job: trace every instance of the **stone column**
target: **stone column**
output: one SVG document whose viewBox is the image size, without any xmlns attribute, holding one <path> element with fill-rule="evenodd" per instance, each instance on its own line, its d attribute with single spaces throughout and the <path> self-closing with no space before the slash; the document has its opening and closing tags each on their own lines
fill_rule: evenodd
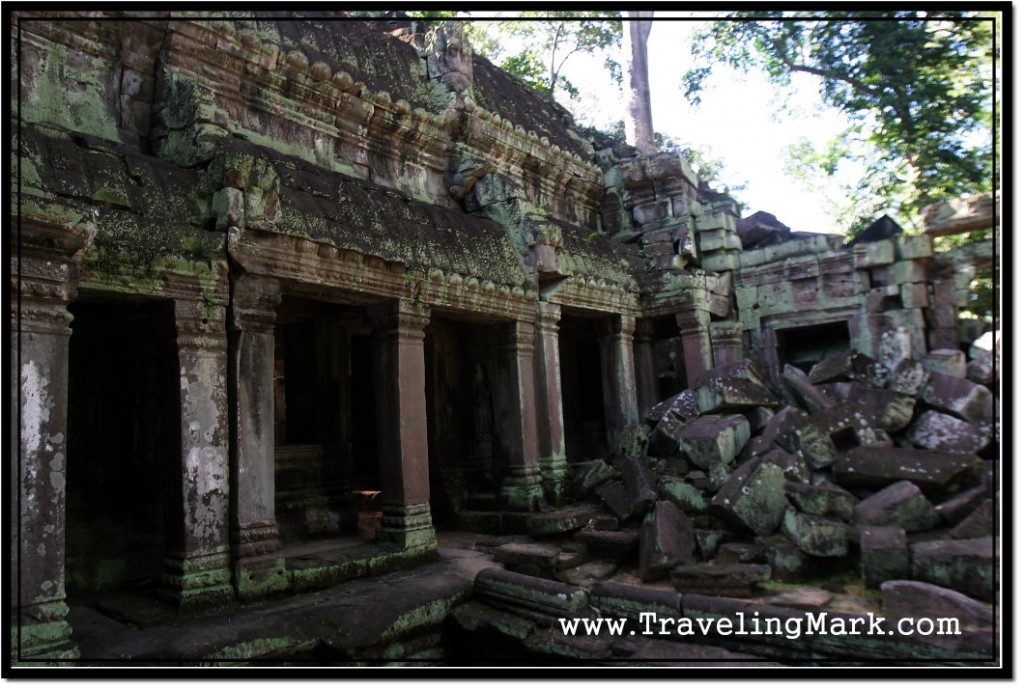
<svg viewBox="0 0 1024 691">
<path fill-rule="evenodd" d="M 380 540 L 413 552 L 433 552 L 436 548 L 436 537 L 431 518 L 424 354 L 424 328 L 429 322 L 429 307 L 401 299 L 367 308 L 367 312 L 373 331 L 374 382 L 377 391 L 376 412 L 383 513 Z"/>
<path fill-rule="evenodd" d="M 600 353 L 602 368 L 602 382 L 604 399 L 606 432 L 609 448 L 612 448 L 616 438 L 625 428 L 638 422 L 638 417 L 635 367 L 633 353 L 633 335 L 637 320 L 632 316 L 617 315 L 603 321 L 600 330 Z"/>
<path fill-rule="evenodd" d="M 85 234 L 62 228 L 32 228 L 20 226 L 12 256 L 11 429 L 12 454 L 8 464 L 10 471 L 9 499 L 11 525 L 12 665 L 73 659 L 79 655 L 66 620 L 68 608 L 65 602 L 65 537 L 68 362 L 71 315 L 66 308 L 77 292 L 76 256 L 86 244 Z"/>
<path fill-rule="evenodd" d="M 229 376 L 234 437 L 231 450 L 232 538 L 234 553 L 234 583 L 240 599 L 254 599 L 266 594 L 286 589 L 288 582 L 283 560 L 279 554 L 279 538 L 275 512 L 274 445 L 274 325 L 281 292 L 278 283 L 260 276 L 243 275 L 233 280 L 232 290 Z"/>
<path fill-rule="evenodd" d="M 710 320 L 710 315 L 707 311 L 696 309 L 690 312 L 677 313 L 676 318 L 682 342 L 683 355 L 686 371 L 687 385 L 692 387 L 696 377 L 708 370 L 713 368 L 713 352 L 708 327 Z"/>
<path fill-rule="evenodd" d="M 536 336 L 535 376 L 537 385 L 538 458 L 545 498 L 550 504 L 560 504 L 569 469 L 566 457 L 558 331 L 558 324 L 561 314 L 561 306 L 547 302 L 539 302 L 538 307 L 538 318 Z"/>
<path fill-rule="evenodd" d="M 712 322 L 709 326 L 709 333 L 712 344 L 714 365 L 717 367 L 739 361 L 743 358 L 742 337 L 743 331 L 742 322 Z"/>
<path fill-rule="evenodd" d="M 543 492 L 538 456 L 538 436 L 534 352 L 536 335 L 534 324 L 518 321 L 506 327 L 502 344 L 498 348 L 497 382 L 494 391 L 498 412 L 498 443 L 505 466 L 501 494 L 503 505 L 511 510 L 536 511 L 541 507 Z"/>
<path fill-rule="evenodd" d="M 227 341 L 224 306 L 177 299 L 174 306 L 180 381 L 180 418 L 181 461 L 170 496 L 176 507 L 169 514 L 175 516 L 176 524 L 168 526 L 168 547 L 165 556 L 164 584 L 171 598 L 184 609 L 194 609 L 232 599 L 229 544 L 229 465 L 228 452 Z"/>
<path fill-rule="evenodd" d="M 639 411 L 642 415 L 659 401 L 659 394 L 654 347 L 654 330 L 652 321 L 647 319 L 638 320 L 634 341 L 634 356 L 635 360 L 637 400 Z"/>
</svg>

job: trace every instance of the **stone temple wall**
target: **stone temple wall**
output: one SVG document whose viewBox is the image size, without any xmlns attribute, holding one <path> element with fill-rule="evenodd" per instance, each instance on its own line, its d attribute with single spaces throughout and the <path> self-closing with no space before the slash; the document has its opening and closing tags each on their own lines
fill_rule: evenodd
<svg viewBox="0 0 1024 691">
<path fill-rule="evenodd" d="M 12 403 L 18 428 L 11 474 L 17 558 L 12 567 L 20 655 L 74 656 L 66 596 L 129 589 L 143 582 L 183 609 L 320 587 L 435 557 L 437 521 L 505 530 L 577 520 L 562 504 L 571 460 L 613 449 L 653 404 L 697 383 L 706 371 L 750 357 L 777 383 L 788 360 L 823 357 L 851 346 L 881 360 L 961 347 L 958 316 L 973 272 L 993 260 L 990 252 L 968 248 L 952 259 L 935 256 L 929 234 L 842 244 L 835 236 L 792 233 L 768 213 L 741 218 L 735 201 L 706 187 L 678 155 L 641 156 L 625 145 L 598 151 L 574 130 L 568 114 L 474 54 L 458 24 L 251 15 L 215 20 L 189 13 L 19 12 L 11 26 L 16 183 L 12 188 Z M 935 233 L 954 232 L 986 212 L 952 207 L 935 211 Z M 312 560 L 300 545 L 342 534 L 349 540 L 334 561 Z M 119 516 L 106 504 L 137 488 Z M 822 352 L 795 345 L 819 339 Z"/>
</svg>

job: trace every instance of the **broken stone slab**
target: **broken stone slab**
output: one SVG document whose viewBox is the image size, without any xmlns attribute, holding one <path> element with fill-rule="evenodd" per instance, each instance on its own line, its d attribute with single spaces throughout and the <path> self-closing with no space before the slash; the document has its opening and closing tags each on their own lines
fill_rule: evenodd
<svg viewBox="0 0 1024 691">
<path fill-rule="evenodd" d="M 691 515 L 705 513 L 709 506 L 709 502 L 701 490 L 684 479 L 668 475 L 662 475 L 658 481 L 658 491 L 659 497 L 672 502 L 686 514 Z"/>
<path fill-rule="evenodd" d="M 635 516 L 645 515 L 657 499 L 657 493 L 651 473 L 643 458 L 631 457 L 623 460 L 620 468 L 630 507 L 630 515 Z"/>
<path fill-rule="evenodd" d="M 609 561 L 595 560 L 576 565 L 559 571 L 554 574 L 554 578 L 561 582 L 582 587 L 589 587 L 613 575 L 618 567 L 618 561 Z"/>
<path fill-rule="evenodd" d="M 881 488 L 901 480 L 909 480 L 926 493 L 939 492 L 956 484 L 964 484 L 979 477 L 983 466 L 982 460 L 972 454 L 958 454 L 927 450 L 875 447 L 864 447 L 851 450 L 841 456 L 832 467 L 833 477 L 836 483 L 848 488 Z"/>
<path fill-rule="evenodd" d="M 874 388 L 858 383 L 839 383 L 833 385 L 834 397 L 847 402 L 856 407 L 872 427 L 891 432 L 901 431 L 912 422 L 917 400 L 912 396 L 888 389 Z"/>
<path fill-rule="evenodd" d="M 675 455 L 674 457 L 658 458 L 652 471 L 657 475 L 668 474 L 683 477 L 693 469 L 686 460 Z"/>
<path fill-rule="evenodd" d="M 787 590 L 763 599 L 765 603 L 779 607 L 795 608 L 801 610 L 818 610 L 826 607 L 833 597 L 832 593 L 819 588 L 796 588 Z"/>
<path fill-rule="evenodd" d="M 919 357 L 919 361 L 927 371 L 962 378 L 967 376 L 967 361 L 966 356 L 961 350 L 945 349 L 937 349 Z"/>
<path fill-rule="evenodd" d="M 763 407 L 773 407 L 778 405 L 778 400 L 765 386 L 743 379 L 724 379 L 719 378 L 711 380 L 697 389 L 697 401 L 699 410 L 703 414 L 741 413 L 752 408 Z"/>
<path fill-rule="evenodd" d="M 687 389 L 674 396 L 656 404 L 649 410 L 645 416 L 646 421 L 653 425 L 659 424 L 668 414 L 683 422 L 690 422 L 701 414 L 698 404 L 697 392 L 692 389 Z"/>
<path fill-rule="evenodd" d="M 733 470 L 730 464 L 722 462 L 715 462 L 708 471 L 708 487 L 711 492 L 716 492 L 728 481 L 732 474 Z"/>
<path fill-rule="evenodd" d="M 991 387 L 994 382 L 995 376 L 995 366 L 994 359 L 991 353 L 985 352 L 969 362 L 966 369 L 966 377 L 970 380 L 980 385 Z"/>
<path fill-rule="evenodd" d="M 749 423 L 743 415 L 703 416 L 692 422 L 681 430 L 677 438 L 679 450 L 690 463 L 699 468 L 708 469 L 715 463 L 729 463 L 735 458 L 739 451 L 749 440 L 750 432 Z"/>
<path fill-rule="evenodd" d="M 711 506 L 713 513 L 758 535 L 769 535 L 776 530 L 788 505 L 783 491 L 785 480 L 783 471 L 776 465 L 764 462 L 762 458 L 754 458 L 740 466 L 729 478 L 713 498 Z"/>
<path fill-rule="evenodd" d="M 991 422 L 994 417 L 995 406 L 992 391 L 967 379 L 931 372 L 921 395 L 922 401 L 939 410 L 970 422 Z"/>
<path fill-rule="evenodd" d="M 451 615 L 461 630 L 473 633 L 496 633 L 519 640 L 524 640 L 535 632 L 538 624 L 530 619 L 477 602 L 468 602 L 459 605 L 452 609 Z"/>
<path fill-rule="evenodd" d="M 744 415 L 747 419 L 750 427 L 751 434 L 762 432 L 774 416 L 775 413 L 769 408 L 764 407 L 760 407 L 745 412 Z"/>
<path fill-rule="evenodd" d="M 887 616 L 895 618 L 903 617 L 922 618 L 956 617 L 962 627 L 991 627 L 995 624 L 992 610 L 986 605 L 959 592 L 930 583 L 903 579 L 893 579 L 881 584 L 883 608 Z"/>
<path fill-rule="evenodd" d="M 907 358 L 899 362 L 895 367 L 888 386 L 889 390 L 915 397 L 919 396 L 928 382 L 929 374 L 920 363 L 913 359 Z"/>
<path fill-rule="evenodd" d="M 876 587 L 882 582 L 897 579 L 907 578 L 911 572 L 910 557 L 905 530 L 895 526 L 864 526 L 860 531 L 861 576 L 869 587 Z"/>
<path fill-rule="evenodd" d="M 506 565 L 519 566 L 532 566 L 542 569 L 552 569 L 557 563 L 561 550 L 557 547 L 551 545 L 532 543 L 510 543 L 498 547 L 494 554 L 494 559 Z"/>
<path fill-rule="evenodd" d="M 523 522 L 523 529 L 530 536 L 537 537 L 555 535 L 575 531 L 585 526 L 595 514 L 594 508 L 584 505 L 567 507 L 554 510 L 522 514 L 518 515 L 526 518 Z M 512 519 L 514 514 L 508 511 L 505 516 Z M 514 526 L 515 520 L 508 520 L 510 524 Z"/>
<path fill-rule="evenodd" d="M 764 564 L 696 564 L 672 569 L 671 579 L 674 586 L 680 592 L 736 597 L 751 596 L 759 584 L 766 582 L 771 576 L 770 567 Z"/>
<path fill-rule="evenodd" d="M 797 450 L 795 434 L 797 429 L 808 419 L 807 413 L 793 406 L 786 406 L 777 412 L 769 421 L 761 435 L 751 440 L 743 452 L 753 456 L 766 453 L 777 447 L 792 452 Z"/>
<path fill-rule="evenodd" d="M 835 355 L 815 365 L 807 377 L 812 384 L 820 384 L 836 381 L 856 381 L 872 387 L 881 388 L 885 387 L 890 375 L 888 368 L 881 363 L 855 349 L 851 348 Z"/>
<path fill-rule="evenodd" d="M 937 411 L 929 410 L 922 414 L 907 430 L 905 436 L 914 445 L 922 448 L 954 453 L 976 454 L 991 444 L 991 437 L 977 425 Z"/>
<path fill-rule="evenodd" d="M 789 453 L 779 448 L 776 448 L 757 457 L 763 462 L 775 465 L 782 469 L 786 480 L 801 483 L 808 483 L 811 479 L 811 471 L 808 465 L 803 459 L 802 453 Z"/>
<path fill-rule="evenodd" d="M 847 522 L 853 519 L 857 498 L 847 490 L 827 482 L 810 484 L 789 481 L 785 482 L 785 494 L 795 508 L 804 513 L 831 518 L 835 518 Z"/>
<path fill-rule="evenodd" d="M 570 493 L 577 498 L 585 498 L 595 488 L 603 483 L 616 477 L 619 473 L 615 468 L 601 460 L 591 460 L 573 464 L 572 479 L 568 488 Z"/>
<path fill-rule="evenodd" d="M 645 425 L 636 424 L 627 426 L 615 435 L 611 448 L 611 453 L 616 456 L 637 457 L 645 456 L 648 451 L 651 429 Z"/>
<path fill-rule="evenodd" d="M 994 500 L 985 498 L 977 508 L 952 529 L 949 534 L 952 539 L 965 539 L 992 536 L 997 534 L 994 510 Z"/>
<path fill-rule="evenodd" d="M 776 534 L 771 536 L 755 538 L 755 544 L 761 547 L 763 552 L 765 561 L 770 567 L 774 578 L 781 581 L 794 581 L 802 578 L 807 564 L 807 556 L 785 536 Z"/>
<path fill-rule="evenodd" d="M 811 415 L 796 432 L 799 445 L 804 457 L 813 469 L 821 469 L 832 465 L 841 454 L 856 447 L 874 443 L 875 436 L 870 425 L 862 413 L 850 403 L 843 403 Z"/>
<path fill-rule="evenodd" d="M 814 413 L 836 406 L 836 401 L 821 389 L 813 385 L 802 371 L 791 365 L 785 364 L 782 375 L 783 380 L 807 410 Z"/>
<path fill-rule="evenodd" d="M 639 540 L 639 531 L 627 529 L 615 530 L 595 530 L 585 529 L 576 534 L 576 538 L 585 545 L 588 552 L 596 557 L 616 559 L 621 560 L 636 552 Z"/>
<path fill-rule="evenodd" d="M 952 589 L 991 603 L 995 589 L 995 577 L 994 564 L 995 558 L 994 541 L 990 538 L 974 538 L 962 540 L 942 540 L 922 542 L 911 545 L 912 574 L 914 580 L 924 581 Z"/>
<path fill-rule="evenodd" d="M 640 531 L 639 560 L 639 577 L 646 582 L 666 577 L 673 567 L 695 562 L 695 540 L 693 523 L 671 502 L 659 501 L 655 505 L 653 510 L 645 519 Z"/>
<path fill-rule="evenodd" d="M 540 614 L 542 621 L 547 618 L 574 614 L 586 611 L 588 602 L 586 593 L 583 589 L 567 585 L 554 581 L 495 568 L 479 571 L 474 581 L 474 592 L 486 602 L 501 608 L 509 608 L 516 613 L 527 616 Z"/>
<path fill-rule="evenodd" d="M 667 414 L 658 422 L 652 431 L 649 439 L 648 452 L 655 456 L 672 456 L 678 452 L 678 438 L 688 423 L 677 418 L 673 415 Z"/>
<path fill-rule="evenodd" d="M 935 507 L 938 514 L 947 525 L 956 525 L 966 518 L 987 496 L 988 492 L 984 486 L 979 485 L 959 493 L 941 503 Z"/>
<path fill-rule="evenodd" d="M 696 389 L 715 379 L 742 379 L 761 386 L 765 386 L 765 380 L 753 361 L 749 359 L 742 359 L 737 361 L 718 366 L 697 374 L 692 381 L 691 388 Z"/>
<path fill-rule="evenodd" d="M 680 593 L 673 591 L 608 581 L 597 583 L 590 589 L 589 597 L 591 605 L 597 608 L 604 616 L 618 616 L 636 620 L 644 612 L 652 612 L 665 617 L 677 617 L 680 613 Z"/>
<path fill-rule="evenodd" d="M 803 552 L 811 556 L 830 557 L 844 556 L 848 553 L 847 540 L 847 524 L 818 516 L 802 513 L 791 507 L 785 511 L 781 525 L 781 533 Z"/>
<path fill-rule="evenodd" d="M 901 528 L 908 532 L 918 532 L 928 530 L 939 524 L 941 520 L 933 505 L 928 501 L 917 486 L 908 481 L 901 481 L 891 485 L 856 504 L 854 512 L 854 522 L 861 526 L 893 526 Z"/>
<path fill-rule="evenodd" d="M 749 563 L 758 561 L 763 558 L 763 549 L 759 546 L 755 544 L 746 542 L 728 542 L 720 546 L 716 558 L 716 562 L 722 564 L 730 564 Z"/>
<path fill-rule="evenodd" d="M 595 494 L 600 498 L 603 503 L 618 519 L 624 521 L 629 519 L 632 515 L 632 507 L 627 490 L 624 483 L 617 480 L 607 482 L 595 489 Z"/>
</svg>

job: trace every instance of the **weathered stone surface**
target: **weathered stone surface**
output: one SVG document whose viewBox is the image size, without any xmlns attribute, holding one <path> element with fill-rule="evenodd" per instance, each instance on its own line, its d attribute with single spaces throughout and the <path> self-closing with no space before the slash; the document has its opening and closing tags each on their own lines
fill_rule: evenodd
<svg viewBox="0 0 1024 691">
<path fill-rule="evenodd" d="M 943 413 L 929 410 L 920 416 L 906 431 L 906 438 L 915 445 L 926 449 L 939 450 L 951 453 L 976 454 L 986 447 L 991 441 L 990 436 L 982 431 L 977 425 Z"/>
<path fill-rule="evenodd" d="M 520 566 L 534 566 L 545 569 L 550 569 L 555 565 L 561 550 L 557 547 L 549 545 L 533 543 L 510 543 L 499 547 L 495 552 L 494 556 L 495 560 L 507 565 Z"/>
<path fill-rule="evenodd" d="M 815 469 L 821 469 L 832 465 L 840 454 L 861 445 L 871 443 L 874 439 L 874 435 L 868 422 L 856 407 L 848 403 L 844 403 L 812 415 L 796 432 L 800 448 L 811 467 Z"/>
<path fill-rule="evenodd" d="M 788 607 L 803 610 L 819 610 L 825 607 L 833 598 L 833 594 L 819 588 L 794 588 L 766 598 L 763 600 L 768 604 L 780 607 Z"/>
<path fill-rule="evenodd" d="M 514 611 L 523 610 L 557 616 L 575 613 L 584 610 L 587 605 L 587 593 L 579 588 L 570 586 L 550 580 L 494 568 L 480 571 L 474 580 L 474 591 L 486 601 L 499 606 L 511 606 Z"/>
<path fill-rule="evenodd" d="M 994 623 L 994 615 L 989 607 L 956 591 L 930 583 L 900 579 L 893 579 L 881 585 L 883 608 L 887 616 L 921 618 L 957 617 L 961 627 L 991 627 Z"/>
<path fill-rule="evenodd" d="M 677 437 L 680 452 L 695 466 L 704 469 L 709 469 L 713 463 L 730 463 L 749 439 L 750 432 L 748 420 L 742 415 L 721 416 L 702 416 L 685 427 Z"/>
<path fill-rule="evenodd" d="M 847 524 L 820 517 L 802 513 L 791 507 L 786 510 L 782 521 L 781 533 L 802 551 L 808 555 L 826 557 L 846 556 L 847 552 Z"/>
<path fill-rule="evenodd" d="M 693 524 L 683 513 L 670 502 L 659 501 L 643 523 L 640 535 L 639 576 L 645 581 L 657 580 L 666 577 L 673 567 L 695 562 L 695 541 Z"/>
<path fill-rule="evenodd" d="M 994 543 L 991 538 L 976 538 L 963 540 L 941 540 L 916 543 L 911 546 L 912 569 L 913 579 L 946 587 L 988 602 L 992 600 L 995 584 L 994 560 L 995 556 Z"/>
<path fill-rule="evenodd" d="M 929 374 L 920 363 L 915 360 L 908 358 L 896 363 L 888 388 L 893 391 L 916 397 L 922 392 L 928 381 Z"/>
<path fill-rule="evenodd" d="M 751 430 L 751 434 L 762 432 L 774 416 L 774 412 L 770 408 L 760 407 L 745 412 L 744 415 L 747 419 Z"/>
<path fill-rule="evenodd" d="M 843 387 L 841 399 L 855 406 L 873 428 L 878 428 L 890 432 L 900 431 L 907 427 L 913 418 L 916 402 L 914 397 L 888 389 L 873 388 L 857 383 L 836 386 Z"/>
<path fill-rule="evenodd" d="M 585 505 L 580 505 L 526 514 L 523 528 L 528 535 L 535 537 L 554 535 L 571 532 L 580 529 L 588 523 L 595 514 L 593 507 Z"/>
<path fill-rule="evenodd" d="M 937 525 L 941 520 L 933 505 L 926 499 L 917 486 L 908 481 L 901 481 L 891 485 L 860 502 L 854 509 L 854 522 L 860 526 L 879 525 L 900 527 L 909 532 L 914 532 L 927 530 Z"/>
<path fill-rule="evenodd" d="M 773 407 L 779 403 L 776 397 L 764 386 L 742 379 L 713 379 L 697 389 L 697 398 L 699 410 L 703 414 L 719 414 L 745 411 L 754 408 L 765 406 Z"/>
<path fill-rule="evenodd" d="M 601 460 L 592 460 L 574 464 L 572 479 L 569 490 L 572 495 L 581 498 L 585 497 L 596 487 L 618 475 L 618 470 Z"/>
<path fill-rule="evenodd" d="M 763 462 L 775 465 L 782 469 L 786 480 L 803 483 L 808 483 L 811 479 L 811 469 L 803 459 L 802 453 L 789 453 L 777 448 L 757 457 Z"/>
<path fill-rule="evenodd" d="M 636 424 L 627 426 L 618 433 L 612 443 L 611 452 L 615 456 L 641 457 L 647 454 L 651 432 L 650 428 L 645 425 Z"/>
<path fill-rule="evenodd" d="M 727 542 L 719 547 L 718 553 L 716 557 L 716 562 L 720 564 L 728 564 L 749 563 L 759 561 L 763 558 L 763 549 L 758 545 L 748 542 Z"/>
<path fill-rule="evenodd" d="M 990 422 L 994 416 L 995 407 L 992 392 L 985 387 L 963 378 L 932 372 L 921 394 L 923 401 L 939 410 L 972 422 Z"/>
<path fill-rule="evenodd" d="M 688 423 L 681 420 L 671 414 L 666 414 L 655 426 L 649 439 L 648 452 L 655 456 L 671 456 L 678 452 L 679 445 L 678 438 L 682 433 Z"/>
<path fill-rule="evenodd" d="M 579 531 L 575 537 L 586 546 L 588 552 L 597 557 L 603 557 L 617 559 L 624 558 L 636 551 L 639 539 L 639 532 L 635 530 L 624 529 L 620 530 L 592 530 L 588 529 Z"/>
<path fill-rule="evenodd" d="M 634 516 L 646 515 L 657 499 L 657 493 L 652 475 L 643 458 L 632 457 L 624 459 L 621 465 L 621 471 L 630 507 L 630 514 Z"/>
<path fill-rule="evenodd" d="M 468 602 L 455 607 L 450 614 L 462 630 L 474 633 L 496 632 L 518 640 L 524 640 L 534 632 L 539 624 L 526 618 L 477 602 Z"/>
<path fill-rule="evenodd" d="M 717 493 L 712 501 L 713 512 L 759 535 L 769 535 L 776 530 L 788 505 L 783 491 L 785 480 L 783 471 L 774 465 L 756 458 L 748 461 L 735 471 Z"/>
<path fill-rule="evenodd" d="M 884 581 L 908 577 L 911 571 L 910 554 L 907 544 L 906 533 L 902 528 L 893 526 L 867 526 L 860 529 L 861 574 L 866 584 L 874 588 Z"/>
<path fill-rule="evenodd" d="M 554 574 L 554 578 L 561 582 L 582 587 L 589 587 L 614 574 L 618 567 L 617 561 L 589 561 L 559 571 Z"/>
<path fill-rule="evenodd" d="M 762 564 L 698 564 L 678 567 L 672 570 L 672 583 L 679 592 L 727 596 L 743 596 L 752 594 L 757 585 L 768 580 L 771 574 L 770 566 Z"/>
<path fill-rule="evenodd" d="M 939 349 L 930 352 L 920 357 L 919 361 L 927 371 L 963 378 L 967 376 L 967 359 L 963 351 L 950 349 Z"/>
<path fill-rule="evenodd" d="M 997 534 L 995 520 L 993 499 L 986 499 L 973 511 L 950 531 L 949 536 L 954 539 L 965 539 L 991 536 Z"/>
<path fill-rule="evenodd" d="M 606 581 L 594 585 L 590 592 L 590 602 L 606 616 L 613 615 L 628 617 L 636 617 L 645 612 L 654 612 L 661 616 L 674 617 L 680 613 L 680 593 L 672 591 Z"/>
<path fill-rule="evenodd" d="M 803 372 L 792 365 L 786 364 L 783 369 L 782 379 L 806 409 L 812 413 L 825 409 L 833 407 L 836 403 L 835 399 L 828 395 L 825 391 L 811 383 Z"/>
<path fill-rule="evenodd" d="M 969 362 L 966 368 L 966 377 L 971 381 L 984 386 L 991 386 L 995 378 L 995 362 L 991 353 L 987 352 L 983 352 Z"/>
<path fill-rule="evenodd" d="M 616 480 L 607 482 L 596 489 L 595 493 L 614 515 L 621 520 L 626 520 L 632 516 L 632 507 L 627 490 L 623 482 Z"/>
<path fill-rule="evenodd" d="M 989 494 L 984 486 L 980 485 L 958 493 L 935 507 L 943 521 L 948 525 L 955 525 L 959 523 L 971 513 L 984 499 Z"/>
<path fill-rule="evenodd" d="M 691 381 L 691 388 L 696 389 L 716 379 L 741 379 L 761 386 L 765 386 L 765 380 L 751 359 L 743 359 L 733 362 L 718 366 L 696 375 Z"/>
<path fill-rule="evenodd" d="M 825 482 L 810 484 L 789 481 L 785 483 L 785 492 L 791 503 L 800 511 L 808 514 L 833 518 L 848 522 L 853 519 L 857 499 L 854 495 L 838 486 Z"/>
<path fill-rule="evenodd" d="M 819 384 L 836 381 L 857 381 L 873 387 L 881 388 L 885 386 L 890 375 L 888 368 L 866 355 L 854 349 L 849 349 L 834 356 L 814 366 L 808 376 L 809 381 L 813 384 Z"/>
<path fill-rule="evenodd" d="M 753 456 L 768 452 L 777 446 L 788 451 L 795 451 L 797 447 L 795 436 L 796 430 L 807 420 L 808 416 L 804 411 L 792 406 L 786 406 L 777 412 L 767 424 L 761 435 L 751 440 L 743 452 Z"/>
<path fill-rule="evenodd" d="M 870 448 L 863 447 L 849 451 L 841 456 L 832 467 L 833 476 L 837 484 L 850 488 L 880 488 L 901 480 L 909 480 L 927 493 L 939 491 L 958 483 L 965 483 L 979 476 L 982 468 L 982 460 L 971 454 L 955 454 L 924 450 L 874 447 Z"/>
<path fill-rule="evenodd" d="M 646 413 L 645 418 L 650 424 L 657 424 L 667 415 L 671 415 L 678 420 L 688 422 L 698 417 L 701 413 L 698 404 L 697 392 L 691 389 L 687 389 L 672 397 L 656 404 Z"/>
<path fill-rule="evenodd" d="M 804 552 L 785 536 L 777 534 L 772 536 L 755 538 L 755 543 L 763 548 L 765 561 L 771 568 L 773 578 L 783 581 L 794 581 L 803 577 L 808 558 Z"/>
<path fill-rule="evenodd" d="M 691 515 L 705 513 L 710 503 L 701 490 L 684 479 L 669 475 L 662 475 L 658 481 L 658 493 L 661 498 L 672 502 L 686 514 Z"/>
</svg>

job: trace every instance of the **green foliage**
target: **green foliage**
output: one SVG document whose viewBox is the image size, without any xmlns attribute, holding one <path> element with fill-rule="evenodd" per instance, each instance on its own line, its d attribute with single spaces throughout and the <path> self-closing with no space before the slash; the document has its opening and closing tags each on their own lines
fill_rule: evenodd
<svg viewBox="0 0 1024 691">
<path fill-rule="evenodd" d="M 849 129 L 822 150 L 815 150 L 807 141 L 796 143 L 791 152 L 790 171 L 808 182 L 842 174 L 844 162 L 857 161 L 868 171 L 859 181 L 846 184 L 848 200 L 835 210 L 853 229 L 887 211 L 904 226 L 913 226 L 920 206 L 946 199 L 990 189 L 993 175 L 992 141 L 994 106 L 994 20 L 971 13 L 943 13 L 941 17 L 922 12 L 842 12 L 791 13 L 757 11 L 758 20 L 745 20 L 740 12 L 734 19 L 714 21 L 698 34 L 691 49 L 698 63 L 683 79 L 687 97 L 696 104 L 714 65 L 723 64 L 742 71 L 761 70 L 777 86 L 788 87 L 795 73 L 811 74 L 819 79 L 823 104 L 840 109 L 849 118 Z"/>
</svg>

